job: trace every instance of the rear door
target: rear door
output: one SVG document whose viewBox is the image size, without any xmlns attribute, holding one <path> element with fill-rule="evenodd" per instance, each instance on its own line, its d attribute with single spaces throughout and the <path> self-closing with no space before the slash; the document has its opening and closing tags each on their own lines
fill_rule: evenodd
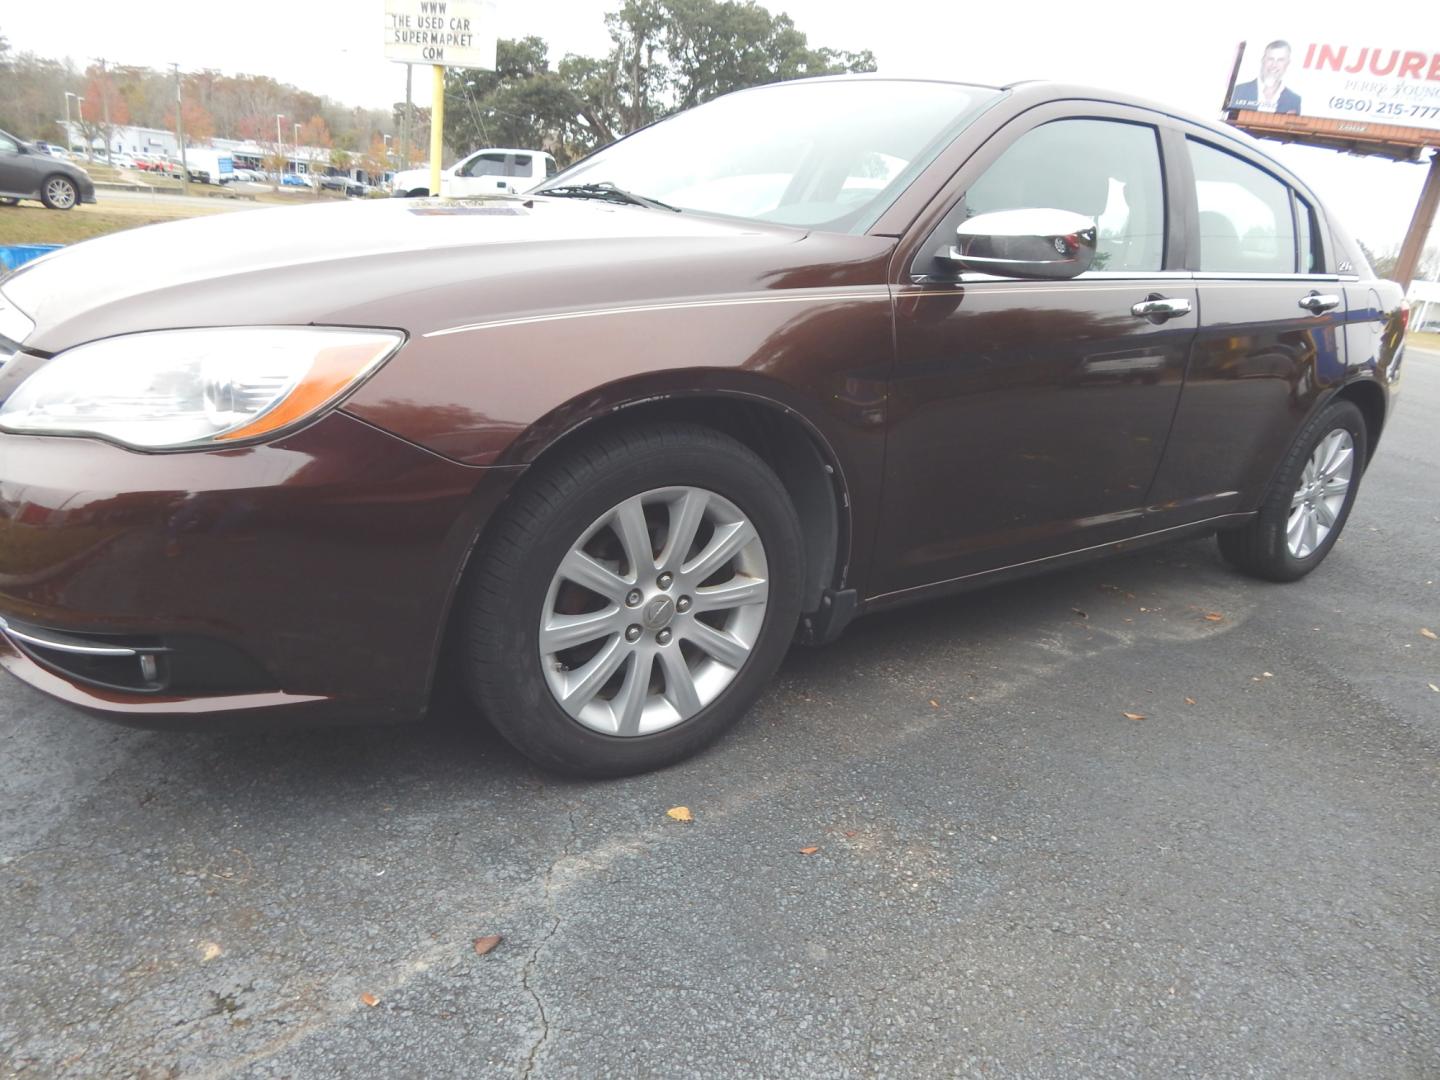
<svg viewBox="0 0 1440 1080">
<path fill-rule="evenodd" d="M 1006 126 L 975 154 L 940 196 L 946 205 L 918 243 L 902 243 L 895 283 L 897 352 L 882 517 L 876 560 L 877 594 L 894 594 L 1126 538 L 1143 530 L 1146 492 L 1160 462 L 1197 324 L 1195 287 L 1188 272 L 1176 266 L 1168 223 L 1176 219 L 1161 154 L 1162 118 L 1143 110 L 1095 102 L 1060 102 L 1030 110 Z M 984 211 L 1041 208 L 1081 213 L 1097 222 L 1100 240 L 1094 269 L 1070 281 L 1033 281 L 954 272 L 939 255 L 953 243 L 957 224 Z"/>
<path fill-rule="evenodd" d="M 1193 194 L 1194 226 L 1186 263 L 1193 269 L 1201 303 L 1199 332 L 1167 452 L 1150 497 L 1152 528 L 1256 509 L 1275 469 L 1320 398 L 1345 376 L 1344 327 L 1347 311 L 1346 296 L 1313 201 L 1275 165 L 1214 133 L 1195 128 L 1177 139 L 1174 174 Z"/>
</svg>

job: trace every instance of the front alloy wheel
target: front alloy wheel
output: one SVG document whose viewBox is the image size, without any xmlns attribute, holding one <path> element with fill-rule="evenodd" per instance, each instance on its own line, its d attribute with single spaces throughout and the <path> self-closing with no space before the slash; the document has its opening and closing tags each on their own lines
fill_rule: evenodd
<svg viewBox="0 0 1440 1080">
<path fill-rule="evenodd" d="M 724 692 L 747 662 L 764 623 L 768 594 L 768 566 L 763 543 L 750 519 L 723 495 L 697 487 L 680 486 L 652 490 L 629 498 L 608 510 L 587 528 L 565 556 L 550 583 L 538 638 L 546 681 L 560 706 L 579 723 L 599 732 L 627 737 L 655 733 L 685 722 Z"/>
<path fill-rule="evenodd" d="M 77 191 L 73 182 L 62 176 L 52 176 L 45 181 L 42 192 L 42 201 L 49 209 L 64 210 L 71 209 L 77 202 Z"/>
<path fill-rule="evenodd" d="M 793 639 L 805 570 L 800 523 L 783 484 L 751 449 L 720 431 L 693 424 L 658 423 L 588 440 L 534 470 L 487 532 L 463 596 L 469 689 L 489 721 L 517 748 L 548 769 L 593 776 L 622 775 L 659 767 L 695 753 L 738 719 L 764 688 Z"/>
</svg>

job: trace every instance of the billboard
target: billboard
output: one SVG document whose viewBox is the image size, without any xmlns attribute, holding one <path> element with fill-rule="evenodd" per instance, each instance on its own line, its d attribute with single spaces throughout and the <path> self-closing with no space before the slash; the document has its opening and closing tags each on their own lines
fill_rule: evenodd
<svg viewBox="0 0 1440 1080">
<path fill-rule="evenodd" d="M 1440 132 L 1440 52 L 1327 40 L 1280 36 L 1248 39 L 1244 44 L 1225 106 L 1226 110 L 1384 125 Z"/>
</svg>

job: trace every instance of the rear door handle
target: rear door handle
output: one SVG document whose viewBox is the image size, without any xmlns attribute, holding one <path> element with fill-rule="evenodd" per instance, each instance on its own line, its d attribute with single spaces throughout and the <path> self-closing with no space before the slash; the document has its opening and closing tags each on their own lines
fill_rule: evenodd
<svg viewBox="0 0 1440 1080">
<path fill-rule="evenodd" d="M 1312 292 L 1298 301 L 1299 306 L 1312 314 L 1317 315 L 1336 308 L 1341 303 L 1341 296 L 1334 294 L 1321 294 L 1317 292 Z"/>
<path fill-rule="evenodd" d="M 1161 322 L 1173 317 L 1189 314 L 1192 310 L 1190 300 L 1182 298 L 1166 298 L 1153 294 L 1145 300 L 1132 305 L 1131 311 L 1134 316 Z"/>
</svg>

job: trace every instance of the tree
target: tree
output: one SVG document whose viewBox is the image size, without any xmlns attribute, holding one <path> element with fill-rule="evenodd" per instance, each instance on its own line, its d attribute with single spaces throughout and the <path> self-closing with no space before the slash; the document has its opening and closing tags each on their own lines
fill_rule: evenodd
<svg viewBox="0 0 1440 1080">
<path fill-rule="evenodd" d="M 86 134 L 87 142 L 92 142 L 97 134 L 103 138 L 106 147 L 105 158 L 108 162 L 113 145 L 113 127 L 130 123 L 130 115 L 127 102 L 116 90 L 112 75 L 97 64 L 87 70 L 88 81 L 81 110 L 82 128 Z"/>
<path fill-rule="evenodd" d="M 390 167 L 389 160 L 389 151 L 383 137 L 380 133 L 375 133 L 372 137 L 365 153 L 360 162 L 360 167 L 366 174 L 368 183 L 375 184 L 381 181 Z"/>
<path fill-rule="evenodd" d="M 214 123 L 209 113 L 196 100 L 182 100 L 181 115 L 185 143 L 187 147 L 208 145 L 215 136 Z M 162 117 L 162 126 L 169 130 L 175 130 L 175 110 L 173 106 Z"/>
</svg>

